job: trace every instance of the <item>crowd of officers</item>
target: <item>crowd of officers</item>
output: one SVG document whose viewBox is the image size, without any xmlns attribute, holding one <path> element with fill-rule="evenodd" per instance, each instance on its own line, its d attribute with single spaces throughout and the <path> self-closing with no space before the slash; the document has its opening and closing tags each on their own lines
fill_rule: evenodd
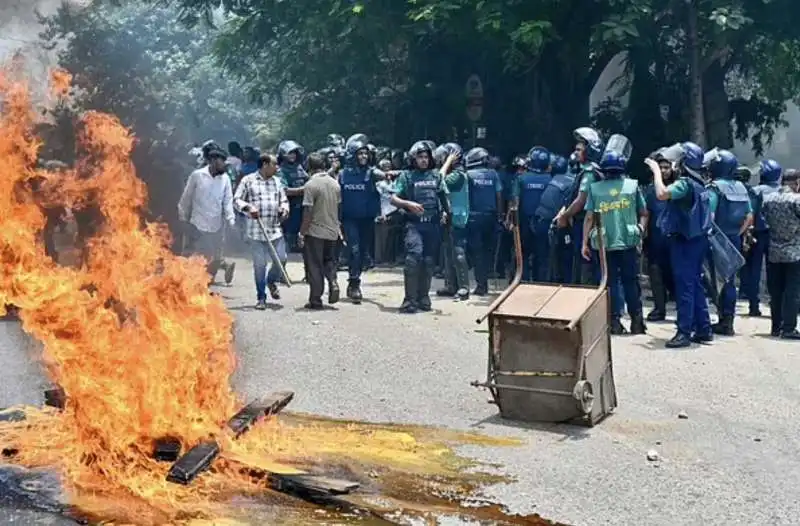
<svg viewBox="0 0 800 526">
<path fill-rule="evenodd" d="M 613 135 L 606 144 L 595 129 L 583 127 L 574 130 L 575 150 L 566 158 L 539 146 L 515 158 L 507 171 L 485 148 L 477 147 L 464 152 L 455 142 L 438 145 L 426 140 L 415 142 L 407 152 L 372 146 L 365 134 L 328 136 L 328 145 L 312 155 L 324 160 L 326 175 L 338 181 L 340 194 L 340 235 L 348 273 L 347 298 L 360 304 L 362 271 L 371 264 L 376 224 L 395 221 L 401 224 L 404 256 L 404 297 L 400 312 L 431 311 L 430 286 L 435 273 L 442 272 L 446 285 L 435 294 L 460 300 L 488 294 L 490 277 L 497 272 L 509 278 L 515 269 L 511 231 L 518 226 L 521 240 L 523 281 L 571 284 L 598 284 L 601 278 L 600 249 L 603 245 L 612 305 L 611 333 L 645 334 L 647 322 L 665 321 L 667 301 L 674 300 L 677 308 L 677 333 L 666 345 L 675 348 L 713 341 L 714 334 L 733 336 L 738 277 L 740 292 L 749 302 L 749 315 L 760 316 L 761 275 L 766 257 L 773 336 L 798 340 L 797 317 L 800 298 L 800 180 L 795 170 L 784 171 L 774 160 L 762 160 L 756 172 L 740 165 L 732 152 L 715 148 L 708 152 L 689 141 L 660 149 L 645 160 L 653 179 L 646 187 L 627 175 L 632 145 L 623 135 Z M 286 213 L 273 213 L 289 248 L 302 244 L 303 190 L 309 179 L 304 148 L 296 141 L 282 141 L 277 148 L 277 175 L 286 198 Z M 250 167 L 257 171 L 259 155 L 253 148 L 239 163 L 233 142 L 226 160 L 233 190 Z M 644 316 L 639 279 L 641 253 L 645 253 L 654 301 L 654 309 Z M 734 269 L 715 287 L 715 260 L 733 261 Z M 722 251 L 710 240 L 715 232 L 728 239 Z M 708 299 L 717 307 L 718 321 L 711 325 Z M 631 321 L 628 329 L 621 322 L 626 306 Z M 756 186 L 748 184 L 754 174 L 760 179 Z M 470 267 L 474 273 L 475 287 L 470 287 Z M 247 215 L 245 202 L 236 212 Z"/>
</svg>

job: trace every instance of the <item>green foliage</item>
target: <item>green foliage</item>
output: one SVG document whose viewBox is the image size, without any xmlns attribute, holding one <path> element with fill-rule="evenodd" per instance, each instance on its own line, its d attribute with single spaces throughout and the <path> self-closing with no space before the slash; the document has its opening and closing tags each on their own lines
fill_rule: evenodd
<svg viewBox="0 0 800 526">
<path fill-rule="evenodd" d="M 222 142 L 235 138 L 247 142 L 274 135 L 278 114 L 272 109 L 250 104 L 246 93 L 231 75 L 224 72 L 213 56 L 214 31 L 201 27 L 191 29 L 176 23 L 177 10 L 134 2 L 118 6 L 98 2 L 85 8 L 62 6 L 55 15 L 43 19 L 45 30 L 41 37 L 49 48 L 59 47 L 59 64 L 72 73 L 78 89 L 76 103 L 81 109 L 97 109 L 113 113 L 134 130 L 140 140 L 155 145 L 169 145 L 184 151 L 187 144 L 201 142 L 211 137 Z"/>
</svg>

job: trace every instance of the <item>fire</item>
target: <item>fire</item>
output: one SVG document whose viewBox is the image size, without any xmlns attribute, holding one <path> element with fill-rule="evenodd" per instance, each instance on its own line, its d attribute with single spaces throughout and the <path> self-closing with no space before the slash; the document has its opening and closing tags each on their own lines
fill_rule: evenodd
<svg viewBox="0 0 800 526">
<path fill-rule="evenodd" d="M 130 157 L 135 140 L 114 116 L 87 111 L 79 121 L 78 161 L 73 169 L 55 174 L 35 168 L 40 144 L 33 132 L 37 117 L 26 86 L 7 69 L 0 74 L 0 157 L 4 162 L 4 177 L 0 178 L 0 305 L 16 305 L 24 330 L 43 343 L 43 362 L 49 375 L 68 395 L 65 410 L 26 408 L 26 421 L 0 423 L 0 446 L 13 462 L 28 467 L 59 468 L 69 503 L 95 519 L 147 524 L 186 523 L 193 519 L 214 519 L 204 524 L 231 524 L 220 517 L 238 517 L 246 524 L 327 522 L 324 510 L 302 506 L 280 494 L 266 490 L 262 472 L 288 474 L 313 471 L 321 464 L 344 472 L 375 493 L 380 489 L 380 503 L 368 509 L 389 513 L 401 508 L 422 515 L 447 511 L 448 499 L 433 494 L 460 494 L 490 480 L 459 472 L 468 465 L 451 453 L 446 443 L 510 445 L 517 442 L 428 430 L 325 421 L 306 418 L 269 419 L 235 442 L 225 432 L 226 421 L 243 405 L 231 388 L 230 380 L 236 364 L 232 341 L 232 319 L 220 298 L 209 295 L 204 261 L 173 256 L 166 226 L 142 221 L 140 212 L 147 199 L 146 187 L 137 177 Z M 80 269 L 60 266 L 46 256 L 40 234 L 45 224 L 42 205 L 95 210 L 98 233 L 88 242 L 86 259 Z M 170 483 L 165 480 L 170 465 L 152 459 L 154 440 L 165 437 L 178 438 L 184 450 L 212 437 L 221 445 L 222 457 L 188 487 Z M 228 503 L 245 495 L 282 508 L 266 519 L 245 505 L 236 513 Z M 70 76 L 63 71 L 52 74 L 54 98 L 69 93 Z M 488 508 L 475 518 L 501 517 L 495 508 Z M 513 524 L 544 524 L 537 519 Z"/>
<path fill-rule="evenodd" d="M 44 358 L 52 378 L 68 393 L 69 402 L 62 418 L 64 446 L 63 468 L 68 480 L 80 487 L 127 488 L 140 497 L 153 491 L 151 456 L 153 439 L 163 436 L 179 437 L 185 448 L 218 431 L 239 403 L 228 382 L 236 364 L 232 344 L 232 319 L 221 300 L 209 295 L 204 267 L 200 260 L 177 257 L 168 250 L 170 236 L 163 225 L 142 223 L 140 212 L 147 198 L 145 186 L 137 176 L 129 157 L 135 140 L 114 116 L 88 111 L 80 121 L 79 150 L 83 154 L 74 171 L 56 175 L 35 169 L 40 144 L 32 132 L 36 118 L 26 86 L 7 71 L 1 75 L 0 156 L 7 163 L 0 183 L 0 303 L 19 306 L 23 329 L 44 344 Z M 45 256 L 38 234 L 46 221 L 28 187 L 36 179 L 43 181 L 41 194 L 46 201 L 57 198 L 69 206 L 96 207 L 102 227 L 90 244 L 88 261 L 80 270 L 61 267 Z M 69 77 L 63 73 L 54 74 L 56 93 L 66 93 Z"/>
</svg>

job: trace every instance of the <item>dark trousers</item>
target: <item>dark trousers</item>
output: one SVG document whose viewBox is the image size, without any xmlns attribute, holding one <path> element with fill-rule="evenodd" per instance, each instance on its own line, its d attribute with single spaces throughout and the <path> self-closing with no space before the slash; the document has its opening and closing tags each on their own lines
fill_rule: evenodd
<svg viewBox="0 0 800 526">
<path fill-rule="evenodd" d="M 366 218 L 364 219 L 345 219 L 342 224 L 346 243 L 348 248 L 348 257 L 349 281 L 359 283 L 362 271 L 366 268 L 371 248 L 374 243 L 375 231 L 375 223 L 373 218 Z"/>
<path fill-rule="evenodd" d="M 296 251 L 298 235 L 302 221 L 303 210 L 302 206 L 298 206 L 292 203 L 289 216 L 282 226 L 284 237 L 287 243 L 287 252 Z"/>
<path fill-rule="evenodd" d="M 336 286 L 336 261 L 335 257 L 337 241 L 318 238 L 311 236 L 305 236 L 303 252 L 303 256 L 309 287 L 309 304 L 321 305 L 325 282 L 327 280 L 330 288 Z"/>
<path fill-rule="evenodd" d="M 679 333 L 688 337 L 694 332 L 703 336 L 711 334 L 709 309 L 702 278 L 703 261 L 708 256 L 709 244 L 707 237 L 701 236 L 688 240 L 678 236 L 673 236 L 669 238 L 670 254 L 670 259 L 675 287 L 677 314 L 677 328 Z"/>
<path fill-rule="evenodd" d="M 492 212 L 484 214 L 475 214 L 470 217 L 468 224 L 468 246 L 474 267 L 475 280 L 479 288 L 488 288 L 489 271 L 493 264 L 497 238 L 497 221 L 496 214 Z"/>
<path fill-rule="evenodd" d="M 770 296 L 770 303 L 772 326 L 772 332 L 780 331 L 787 333 L 794 331 L 797 327 L 797 319 L 800 306 L 800 261 L 789 263 L 767 263 L 767 283 Z"/>
<path fill-rule="evenodd" d="M 760 298 L 761 275 L 765 258 L 767 254 L 769 245 L 769 231 L 760 231 L 754 233 L 756 240 L 746 257 L 745 265 L 741 270 L 740 286 L 744 295 L 747 299 L 749 303 L 749 310 L 754 311 L 759 310 Z"/>
<path fill-rule="evenodd" d="M 551 245 L 550 250 L 551 255 L 550 262 L 550 277 L 553 282 L 561 284 L 568 284 L 572 283 L 574 258 L 571 231 L 569 228 L 555 230 L 550 240 Z"/>
<path fill-rule="evenodd" d="M 612 300 L 614 316 L 621 316 L 623 308 L 622 297 L 631 317 L 642 315 L 641 291 L 638 278 L 639 262 L 638 250 L 634 247 L 629 249 L 606 251 L 606 257 L 608 268 L 608 284 Z"/>
<path fill-rule="evenodd" d="M 736 276 L 734 275 L 724 284 L 720 293 L 719 301 L 720 311 L 720 316 L 733 318 L 735 315 L 737 296 L 736 286 L 735 282 Z M 740 252 L 742 251 L 742 235 L 727 235 L 728 238 L 737 250 Z"/>
</svg>

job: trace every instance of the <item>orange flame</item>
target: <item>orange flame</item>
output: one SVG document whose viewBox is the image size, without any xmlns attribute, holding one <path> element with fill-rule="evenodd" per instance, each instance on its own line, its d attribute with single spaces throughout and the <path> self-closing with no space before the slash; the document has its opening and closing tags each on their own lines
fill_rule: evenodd
<svg viewBox="0 0 800 526">
<path fill-rule="evenodd" d="M 74 171 L 56 174 L 35 169 L 40 142 L 32 135 L 35 118 L 27 86 L 4 73 L 0 74 L 0 159 L 4 159 L 4 176 L 0 181 L 0 303 L 17 305 L 24 329 L 44 344 L 44 358 L 52 378 L 67 392 L 68 402 L 63 418 L 66 447 L 62 460 L 68 480 L 78 487 L 96 485 L 128 489 L 139 496 L 153 490 L 142 479 L 152 480 L 152 440 L 164 436 L 179 437 L 185 448 L 218 432 L 238 404 L 228 381 L 236 366 L 232 346 L 232 319 L 221 300 L 209 295 L 203 261 L 174 256 L 168 249 L 170 238 L 165 226 L 142 222 L 140 212 L 148 197 L 144 184 L 138 179 L 130 159 L 134 139 L 115 117 L 90 111 L 80 119 L 79 149 L 82 153 Z M 36 198 L 52 200 L 54 195 L 70 206 L 95 206 L 103 227 L 89 244 L 88 260 L 82 269 L 61 268 L 45 255 L 39 235 L 46 221 Z M 56 94 L 64 95 L 69 89 L 69 74 L 57 71 L 52 77 Z M 31 181 L 44 180 L 44 189 L 39 194 L 30 190 Z"/>
</svg>

